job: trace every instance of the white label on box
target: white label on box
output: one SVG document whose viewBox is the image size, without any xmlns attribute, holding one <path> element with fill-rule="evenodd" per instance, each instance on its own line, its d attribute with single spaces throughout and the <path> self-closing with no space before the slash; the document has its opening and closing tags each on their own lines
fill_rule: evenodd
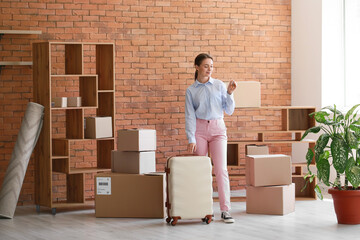
<svg viewBox="0 0 360 240">
<path fill-rule="evenodd" d="M 97 195 L 111 195 L 111 177 L 97 177 Z"/>
</svg>

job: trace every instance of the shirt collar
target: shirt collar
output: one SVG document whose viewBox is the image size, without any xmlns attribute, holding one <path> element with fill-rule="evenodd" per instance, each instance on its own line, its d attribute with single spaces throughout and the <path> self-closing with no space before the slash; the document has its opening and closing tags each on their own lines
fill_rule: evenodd
<svg viewBox="0 0 360 240">
<path fill-rule="evenodd" d="M 197 79 L 195 82 L 195 87 L 199 86 L 200 85 L 204 85 L 209 83 L 213 84 L 214 83 L 214 79 L 211 77 L 208 79 L 210 80 L 205 83 L 200 83 Z"/>
</svg>

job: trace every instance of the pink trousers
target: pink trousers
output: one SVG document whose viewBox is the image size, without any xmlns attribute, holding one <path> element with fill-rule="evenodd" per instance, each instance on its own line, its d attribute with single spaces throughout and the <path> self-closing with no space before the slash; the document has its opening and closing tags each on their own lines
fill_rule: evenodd
<svg viewBox="0 0 360 240">
<path fill-rule="evenodd" d="M 223 119 L 207 120 L 197 119 L 196 124 L 196 130 L 195 134 L 196 140 L 196 148 L 197 146 L 196 154 L 202 156 L 208 156 L 208 151 L 210 148 L 210 155 L 214 166 L 214 170 L 217 184 L 220 203 L 220 207 L 221 211 L 229 211 L 231 207 L 230 202 L 230 190 L 229 177 L 227 169 L 227 142 L 226 127 Z"/>
</svg>

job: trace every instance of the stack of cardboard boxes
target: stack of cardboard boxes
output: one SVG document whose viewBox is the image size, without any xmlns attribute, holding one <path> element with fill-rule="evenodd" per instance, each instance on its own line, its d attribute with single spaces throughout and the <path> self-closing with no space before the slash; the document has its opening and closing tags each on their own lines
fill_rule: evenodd
<svg viewBox="0 0 360 240">
<path fill-rule="evenodd" d="M 117 151 L 112 151 L 112 173 L 107 173 L 97 174 L 95 178 L 95 213 L 96 217 L 126 217 L 161 218 L 165 218 L 165 189 L 165 173 L 156 173 L 156 162 L 155 158 L 156 142 L 156 131 L 149 129 L 132 129 L 130 130 L 118 130 Z"/>
<path fill-rule="evenodd" d="M 246 199 L 246 213 L 264 214 L 284 215 L 295 211 L 295 186 L 292 182 L 291 164 L 291 160 L 290 156 L 279 154 L 275 154 L 269 155 L 268 146 L 247 146 L 246 161 L 246 180 L 247 184 Z"/>
</svg>

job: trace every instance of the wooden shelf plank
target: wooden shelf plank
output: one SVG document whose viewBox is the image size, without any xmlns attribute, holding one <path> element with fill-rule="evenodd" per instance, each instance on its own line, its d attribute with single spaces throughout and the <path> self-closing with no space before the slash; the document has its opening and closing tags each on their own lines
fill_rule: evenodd
<svg viewBox="0 0 360 240">
<path fill-rule="evenodd" d="M 227 142 L 229 143 L 227 144 L 253 144 L 257 143 L 262 144 L 270 144 L 275 143 L 273 144 L 286 143 L 314 143 L 317 141 L 313 140 L 304 141 L 288 140 L 267 140 L 263 141 L 253 140 L 243 140 L 235 141 L 237 140 L 232 140 Z"/>
<path fill-rule="evenodd" d="M 101 141 L 113 140 L 116 138 L 112 137 L 110 138 L 104 138 L 90 139 L 86 138 L 82 139 L 77 139 L 61 138 L 56 138 L 54 139 L 59 140 L 74 141 L 82 141 L 97 140 L 101 140 L 99 141 L 103 140 Z"/>
<path fill-rule="evenodd" d="M 271 110 L 275 110 L 280 109 L 278 110 L 285 109 L 315 109 L 315 107 L 313 106 L 263 106 L 259 107 L 237 107 L 237 109 L 246 110 L 246 109 L 253 110 L 264 110 L 268 109 Z"/>
<path fill-rule="evenodd" d="M 89 206 L 93 206 L 95 205 L 95 201 L 93 200 L 88 200 L 83 203 L 64 202 L 53 202 L 52 204 L 52 208 L 71 208 L 80 207 Z"/>
<path fill-rule="evenodd" d="M 106 172 L 111 171 L 111 168 L 70 168 L 70 172 L 69 174 L 87 173 L 93 173 L 102 172 Z"/>
<path fill-rule="evenodd" d="M 32 30 L 0 30 L 0 34 L 38 34 L 36 35 L 42 34 L 42 31 Z"/>
<path fill-rule="evenodd" d="M 290 131 L 282 130 L 235 130 L 237 131 L 228 130 L 228 135 L 240 133 L 282 133 L 282 134 L 286 133 L 290 134 L 291 133 L 303 133 L 306 131 L 304 130 L 288 130 Z"/>
<path fill-rule="evenodd" d="M 99 75 L 93 74 L 54 74 L 52 75 L 49 76 L 53 78 L 56 77 L 96 77 Z"/>
<path fill-rule="evenodd" d="M 317 142 L 315 141 L 304 141 L 288 140 L 266 140 L 262 142 L 267 143 L 308 143 Z"/>
<path fill-rule="evenodd" d="M 236 178 L 240 179 L 244 179 L 245 175 L 246 174 L 229 174 L 229 177 L 233 179 Z M 216 178 L 215 174 L 213 174 L 213 178 Z"/>
<path fill-rule="evenodd" d="M 54 156 L 54 155 L 50 158 L 55 159 L 66 159 L 70 157 L 68 156 Z"/>
<path fill-rule="evenodd" d="M 114 43 L 112 42 L 63 42 L 49 41 L 49 44 L 52 45 L 70 45 L 68 44 L 73 45 L 114 45 Z"/>
<path fill-rule="evenodd" d="M 30 66 L 34 64 L 30 61 L 1 61 L 0 64 L 0 66 L 15 66 L 19 65 L 24 66 L 22 65 L 26 66 Z"/>
<path fill-rule="evenodd" d="M 313 197 L 295 197 L 295 200 L 298 201 L 308 201 L 317 200 L 316 196 L 315 198 Z"/>
<path fill-rule="evenodd" d="M 80 109 L 95 109 L 98 107 L 94 106 L 84 106 L 80 107 L 51 107 L 51 110 L 66 110 L 73 109 L 71 110 Z"/>
<path fill-rule="evenodd" d="M 113 93 L 116 91 L 114 90 L 98 90 L 98 93 Z"/>
</svg>

